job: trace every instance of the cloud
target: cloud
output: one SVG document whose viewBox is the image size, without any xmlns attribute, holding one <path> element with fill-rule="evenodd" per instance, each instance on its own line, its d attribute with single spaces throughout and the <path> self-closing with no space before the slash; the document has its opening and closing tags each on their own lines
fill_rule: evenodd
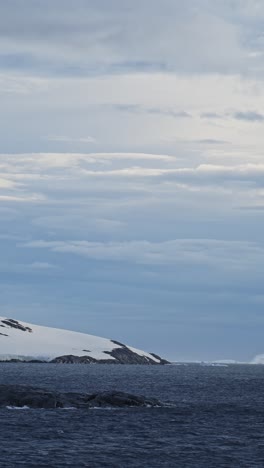
<svg viewBox="0 0 264 468">
<path fill-rule="evenodd" d="M 46 138 L 50 141 L 72 143 L 94 143 L 96 142 L 95 138 L 91 137 L 91 136 L 75 138 L 70 137 L 66 136 L 50 136 Z"/>
<path fill-rule="evenodd" d="M 90 165 L 95 164 L 103 165 L 113 161 L 120 161 L 121 164 L 126 164 L 130 161 L 145 161 L 149 162 L 154 161 L 169 162 L 174 163 L 177 159 L 177 157 L 161 154 L 135 153 L 130 152 L 114 153 L 101 152 L 101 153 L 54 153 L 3 154 L 0 154 L 0 169 L 3 174 L 8 174 L 10 177 L 15 174 L 19 174 L 25 177 L 35 174 L 35 177 L 39 178 L 46 176 L 51 175 L 48 171 L 52 170 L 54 171 L 68 168 L 71 169 L 78 167 L 83 168 L 86 164 Z M 0 182 L 4 188 L 13 184 L 12 180 L 2 178 Z"/>
<path fill-rule="evenodd" d="M 184 167 L 176 168 L 162 168 L 148 167 L 132 166 L 125 168 L 110 170 L 83 170 L 82 173 L 89 178 L 130 178 L 139 179 L 143 178 L 148 179 L 158 179 L 163 182 L 170 181 L 204 187 L 207 185 L 211 186 L 222 186 L 234 182 L 246 182 L 253 185 L 264 186 L 264 164 L 248 164 L 232 166 L 228 165 L 224 165 L 202 164 L 196 167 L 189 168 Z"/>
<path fill-rule="evenodd" d="M 215 112 L 204 112 L 203 113 L 202 112 L 200 116 L 201 118 L 212 119 L 220 119 L 224 117 L 220 114 Z"/>
<path fill-rule="evenodd" d="M 12 181 L 7 179 L 1 178 L 0 179 L 0 189 L 6 189 L 6 188 L 10 189 L 15 188 L 16 184 Z"/>
<path fill-rule="evenodd" d="M 238 120 L 252 122 L 263 122 L 264 120 L 264 115 L 258 112 L 254 111 L 249 111 L 241 112 L 243 111 L 238 111 L 233 114 L 233 117 Z"/>
<path fill-rule="evenodd" d="M 8 202 L 51 204 L 55 206 L 65 204 L 85 203 L 86 197 L 115 199 L 119 195 L 124 194 L 126 200 L 134 199 L 137 204 L 139 199 L 143 199 L 147 197 L 160 197 L 172 200 L 176 193 L 180 194 L 210 191 L 215 194 L 231 190 L 239 205 L 244 205 L 243 194 L 250 198 L 250 204 L 262 204 L 261 190 L 264 185 L 264 165 L 260 163 L 240 163 L 232 164 L 228 162 L 220 164 L 205 162 L 198 164 L 192 163 L 178 157 L 160 154 L 127 153 L 37 153 L 35 154 L 0 155 L 0 170 L 3 176 L 0 180 L 0 200 Z M 207 147 L 227 146 L 214 141 L 199 141 L 199 145 Z M 109 219 L 113 217 L 103 214 L 100 219 Z"/>
<path fill-rule="evenodd" d="M 56 266 L 47 262 L 38 262 L 36 261 L 26 267 L 29 269 L 36 270 L 45 270 L 57 268 Z"/>
<path fill-rule="evenodd" d="M 91 156 L 90 157 L 100 161 L 105 160 L 105 161 L 112 160 L 128 161 L 131 160 L 153 161 L 174 162 L 177 160 L 177 157 L 163 154 L 139 153 L 141 152 L 134 153 L 130 152 L 126 152 L 114 153 L 106 152 L 104 153 L 90 153 L 83 158 Z"/>
<path fill-rule="evenodd" d="M 241 206 L 240 208 L 241 210 L 252 211 L 260 211 L 260 212 L 264 210 L 264 204 L 259 204 L 261 205 L 255 205 Z"/>
<path fill-rule="evenodd" d="M 36 203 L 43 202 L 45 199 L 44 195 L 36 194 L 22 195 L 24 194 L 15 196 L 9 195 L 0 195 L 0 199 L 2 202 L 27 203 Z"/>
<path fill-rule="evenodd" d="M 99 218 L 94 217 L 88 218 L 81 215 L 83 214 L 74 210 L 70 210 L 68 209 L 66 213 L 61 211 L 60 215 L 52 216 L 53 215 L 36 217 L 32 222 L 33 225 L 42 227 L 45 229 L 50 228 L 54 229 L 58 232 L 64 231 L 65 232 L 73 232 L 76 230 L 76 226 L 78 226 L 78 230 L 90 235 L 93 234 L 100 235 L 101 233 L 105 233 L 108 235 L 114 234 L 117 232 L 126 232 L 127 224 L 125 221 L 117 220 L 113 219 Z"/>
<path fill-rule="evenodd" d="M 263 122 L 264 120 L 264 116 L 262 113 L 255 111 L 251 110 L 247 111 L 241 111 L 237 110 L 239 111 L 229 112 L 231 111 L 226 111 L 221 114 L 222 113 L 206 112 L 201 114 L 200 117 L 205 119 L 214 120 L 218 119 L 223 120 L 230 118 L 232 118 L 239 121 L 250 122 Z"/>
<path fill-rule="evenodd" d="M 215 139 L 211 138 L 207 138 L 209 139 L 202 139 L 191 142 L 194 143 L 205 145 L 225 145 L 229 143 L 228 141 Z"/>
<path fill-rule="evenodd" d="M 46 262 L 37 262 L 37 261 L 30 263 L 9 263 L 1 261 L 0 264 L 0 273 L 2 272 L 7 273 L 11 273 L 23 275 L 38 274 L 40 275 L 45 274 L 51 274 L 57 270 L 59 271 L 59 266 Z"/>
<path fill-rule="evenodd" d="M 34 0 L 29 0 L 23 8 L 17 0 L 13 0 L 10 4 L 2 6 L 0 26 L 1 34 L 1 43 L 2 67 L 8 69 L 20 68 L 35 69 L 43 73 L 82 75 L 93 74 L 120 73 L 135 70 L 147 71 L 163 70 L 190 73 L 246 71 L 246 60 L 243 39 L 248 31 L 241 17 L 241 22 L 230 21 L 224 13 L 231 11 L 225 1 L 222 8 L 212 7 L 202 0 L 197 3 L 193 0 L 186 4 L 176 0 L 164 0 L 162 6 L 158 0 L 136 0 L 132 7 L 128 7 L 120 0 L 101 1 L 96 5 L 91 2 L 76 1 L 74 10 L 70 1 L 45 2 L 45 6 L 40 4 L 36 9 Z M 13 11 L 19 11 L 19 22 L 14 16 Z M 242 11 L 242 7 L 236 6 L 236 14 Z M 253 24 L 249 33 L 254 34 Z M 252 58 L 252 66 L 258 60 Z"/>
<path fill-rule="evenodd" d="M 226 241 L 214 239 L 178 239 L 169 241 L 157 243 L 145 241 L 119 242 L 112 242 L 104 243 L 100 242 L 78 241 L 45 241 L 41 240 L 24 243 L 22 246 L 27 248 L 46 249 L 56 252 L 80 255 L 87 258 L 102 261 L 126 261 L 131 263 L 135 263 L 149 265 L 176 265 L 185 264 L 192 266 L 202 264 L 215 268 L 222 268 L 225 270 L 242 269 L 246 270 L 262 263 L 264 259 L 264 247 L 255 243 L 236 241 Z"/>
<path fill-rule="evenodd" d="M 121 341 L 126 335 L 127 341 L 140 340 L 139 347 L 161 343 L 161 354 L 170 345 L 175 357 L 175 342 L 184 356 L 205 359 L 225 347 L 226 357 L 255 355 L 253 346 L 263 346 L 263 301 L 257 300 L 263 289 L 263 232 L 264 180 L 262 123 L 264 114 L 262 20 L 264 16 L 263 2 L 259 1 L 160 0 L 100 0 L 96 2 L 80 0 L 11 1 L 1 2 L 0 29 L 0 84 L 1 106 L 0 203 L 1 237 L 0 248 L 1 308 L 31 321 L 45 313 L 46 324 L 76 326 L 100 334 L 116 333 L 116 319 Z"/>
<path fill-rule="evenodd" d="M 114 105 L 112 106 L 114 110 L 135 114 L 143 114 L 156 115 L 165 116 L 178 119 L 183 118 L 192 118 L 192 115 L 185 111 L 180 110 L 159 108 L 151 107 L 145 107 L 137 105 L 129 104 L 120 104 L 118 105 Z"/>
<path fill-rule="evenodd" d="M 33 76 L 22 76 L 19 72 L 10 74 L 12 73 L 2 72 L 4 73 L 0 73 L 0 94 L 9 96 L 12 95 L 17 95 L 23 97 L 27 97 L 30 95 L 44 94 L 48 91 L 49 85 L 49 81 L 44 78 L 37 77 Z"/>
</svg>

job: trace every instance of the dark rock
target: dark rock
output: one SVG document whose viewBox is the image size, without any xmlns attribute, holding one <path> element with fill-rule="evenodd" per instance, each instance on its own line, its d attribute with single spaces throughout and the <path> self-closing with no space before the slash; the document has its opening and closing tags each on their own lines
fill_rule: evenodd
<svg viewBox="0 0 264 468">
<path fill-rule="evenodd" d="M 160 361 L 158 362 L 151 358 L 146 356 L 142 356 L 134 352 L 124 345 L 122 347 L 116 348 L 111 351 L 104 351 L 104 353 L 112 357 L 114 359 L 103 359 L 97 360 L 87 355 L 83 356 L 66 355 L 57 357 L 50 361 L 51 363 L 74 364 L 89 364 L 93 363 L 102 364 L 126 364 L 149 365 L 153 365 L 168 364 L 168 361 L 162 359 L 156 355 L 151 354 Z"/>
<path fill-rule="evenodd" d="M 109 365 L 116 364 L 153 365 L 160 365 L 169 364 L 169 362 L 151 353 L 156 359 L 159 359 L 159 363 L 149 357 L 140 355 L 132 351 L 125 346 L 113 349 L 112 351 L 104 351 L 104 353 L 109 355 L 114 359 L 102 359 L 98 360 L 86 355 L 82 356 L 68 355 L 59 356 L 55 358 L 50 361 L 45 361 L 36 359 L 32 359 L 28 360 L 16 358 L 12 358 L 8 360 L 0 360 L 1 363 L 40 363 L 63 364 L 107 364 Z"/>
<path fill-rule="evenodd" d="M 161 403 L 156 399 L 133 395 L 128 393 L 120 392 L 102 392 L 104 393 L 94 394 L 89 396 L 86 401 L 90 406 L 95 407 L 105 407 L 109 406 L 114 407 L 147 407 L 149 406 L 154 407 L 161 406 Z"/>
<path fill-rule="evenodd" d="M 100 407 L 116 407 L 120 408 L 125 407 L 156 407 L 163 406 L 159 400 L 117 391 L 111 391 L 92 394 L 93 395 L 78 393 L 61 393 L 54 391 L 50 391 L 43 389 L 20 385 L 0 385 L 0 407 L 5 407 L 9 406 L 14 407 L 22 407 L 27 406 L 30 408 L 44 408 L 48 409 L 74 407 L 75 408 L 87 408 L 85 409 Z"/>
<path fill-rule="evenodd" d="M 32 332 L 32 329 L 30 327 L 26 327 L 21 324 L 17 321 L 13 319 L 4 319 L 3 321 L 2 319 L 2 324 L 4 324 L 9 327 L 21 330 L 21 331 Z"/>
<path fill-rule="evenodd" d="M 113 357 L 119 364 L 127 364 L 154 365 L 159 364 L 154 360 L 152 360 L 152 359 L 145 356 L 141 356 L 138 354 L 132 351 L 128 348 L 125 346 L 122 347 L 113 349 L 112 351 L 104 351 L 104 353 L 109 355 Z"/>
<path fill-rule="evenodd" d="M 89 364 L 93 363 L 104 364 L 128 364 L 149 365 L 153 365 L 168 364 L 168 361 L 165 360 L 154 354 L 151 355 L 156 359 L 160 361 L 158 362 L 151 358 L 146 356 L 142 356 L 133 351 L 123 344 L 113 340 L 110 340 L 115 344 L 119 346 L 118 348 L 115 348 L 111 351 L 104 351 L 104 353 L 112 357 L 114 359 L 103 359 L 97 360 L 87 355 L 83 356 L 66 355 L 57 357 L 50 361 L 52 363 L 75 364 Z"/>
<path fill-rule="evenodd" d="M 116 340 L 111 340 L 112 343 L 122 347 L 126 347 L 126 345 Z"/>
<path fill-rule="evenodd" d="M 49 392 L 41 389 L 28 387 L 24 386 L 9 385 L 0 385 L 0 406 L 11 406 L 20 407 L 27 406 L 31 408 L 56 408 L 57 398 L 56 393 Z"/>
<path fill-rule="evenodd" d="M 154 353 L 150 353 L 152 356 L 160 361 L 160 364 L 165 364 L 163 365 L 167 364 L 170 364 L 170 362 L 162 358 L 158 355 Z"/>
<path fill-rule="evenodd" d="M 116 348 L 111 351 L 105 351 L 105 354 L 109 354 L 111 356 L 120 364 L 131 364 L 150 365 L 169 364 L 169 362 L 161 358 L 157 355 L 153 353 L 149 353 L 156 359 L 160 362 L 157 362 L 149 357 L 140 355 L 133 351 L 122 343 L 115 340 L 110 340 L 115 344 L 119 346 L 119 348 Z"/>
<path fill-rule="evenodd" d="M 51 362 L 50 360 L 51 363 L 68 364 L 87 364 L 94 363 L 98 362 L 93 358 L 89 356 L 81 356 L 67 355 L 63 355 L 65 356 L 61 356 L 54 358 Z"/>
</svg>

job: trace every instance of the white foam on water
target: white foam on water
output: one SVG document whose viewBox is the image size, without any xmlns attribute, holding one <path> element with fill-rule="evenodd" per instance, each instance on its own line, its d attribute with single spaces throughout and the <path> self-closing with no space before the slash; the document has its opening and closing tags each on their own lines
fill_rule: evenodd
<svg viewBox="0 0 264 468">
<path fill-rule="evenodd" d="M 7 409 L 12 410 L 28 410 L 31 408 L 29 407 L 25 405 L 26 406 L 21 407 L 13 406 L 6 406 Z"/>
<path fill-rule="evenodd" d="M 73 407 L 64 407 L 62 408 L 55 408 L 57 409 L 66 411 L 64 410 L 76 410 L 79 408 Z"/>
</svg>

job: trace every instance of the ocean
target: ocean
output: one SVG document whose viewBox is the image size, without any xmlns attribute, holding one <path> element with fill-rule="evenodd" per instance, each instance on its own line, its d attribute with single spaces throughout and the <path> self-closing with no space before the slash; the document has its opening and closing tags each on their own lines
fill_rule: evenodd
<svg viewBox="0 0 264 468">
<path fill-rule="evenodd" d="M 106 390 L 119 390 L 158 398 L 164 402 L 170 402 L 174 406 L 157 408 L 96 409 L 85 410 L 71 409 L 37 410 L 0 408 L 0 468 L 35 467 L 72 467 L 143 468 L 168 467 L 177 468 L 264 467 L 264 366 L 243 365 L 211 366 L 191 364 L 160 366 L 88 365 L 69 365 L 0 363 L 0 384 L 24 384 L 63 391 L 73 391 L 90 393 Z"/>
</svg>

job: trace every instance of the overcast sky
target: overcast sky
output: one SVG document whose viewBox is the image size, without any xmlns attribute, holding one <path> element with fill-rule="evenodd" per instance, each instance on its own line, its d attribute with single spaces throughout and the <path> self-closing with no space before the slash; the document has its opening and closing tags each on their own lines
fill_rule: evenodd
<svg viewBox="0 0 264 468">
<path fill-rule="evenodd" d="M 264 1 L 260 0 L 47 0 L 0 0 L 0 293 L 1 315 L 39 324 L 76 330 L 116 339 L 175 360 L 237 359 L 248 360 L 264 351 L 264 156 Z"/>
</svg>

